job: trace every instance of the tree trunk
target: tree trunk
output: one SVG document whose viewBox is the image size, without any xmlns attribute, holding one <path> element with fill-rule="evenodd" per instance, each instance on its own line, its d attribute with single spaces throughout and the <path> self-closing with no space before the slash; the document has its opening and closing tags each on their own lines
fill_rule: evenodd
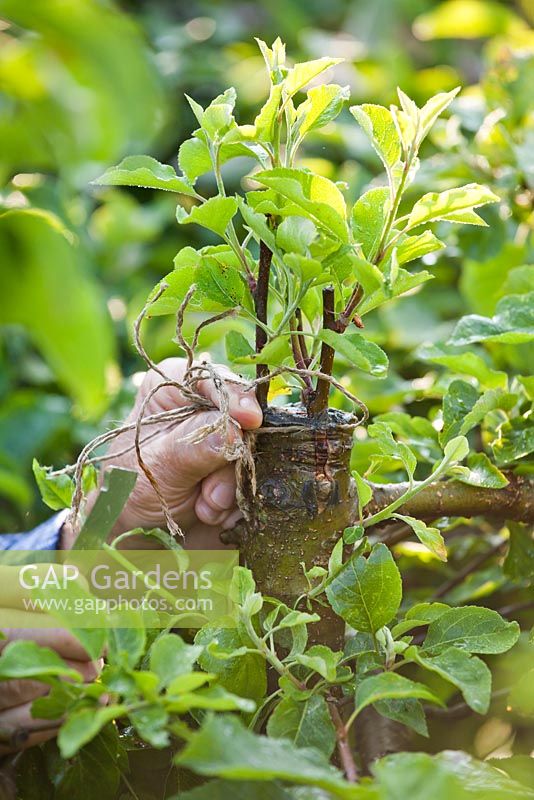
<svg viewBox="0 0 534 800">
<path fill-rule="evenodd" d="M 245 516 L 245 535 L 241 543 L 242 561 L 252 569 L 259 590 L 266 595 L 274 596 L 290 606 L 309 588 L 301 565 L 327 567 L 331 550 L 352 518 L 356 493 L 349 469 L 355 418 L 332 408 L 319 418 L 309 418 L 301 405 L 282 408 L 267 408 L 264 417 L 264 426 L 252 435 L 252 453 L 255 470 L 243 468 L 240 481 L 239 500 Z M 339 650 L 343 646 L 344 624 L 329 608 L 321 606 L 318 610 L 322 618 L 310 631 L 313 639 Z"/>
</svg>

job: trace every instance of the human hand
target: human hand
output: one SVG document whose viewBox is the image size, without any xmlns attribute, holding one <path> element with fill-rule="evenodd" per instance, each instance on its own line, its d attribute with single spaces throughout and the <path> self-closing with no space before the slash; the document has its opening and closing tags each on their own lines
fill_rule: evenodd
<svg viewBox="0 0 534 800">
<path fill-rule="evenodd" d="M 168 505 L 172 517 L 187 535 L 187 546 L 213 546 L 216 534 L 222 529 L 232 528 L 241 516 L 236 504 L 236 489 L 235 466 L 226 460 L 222 451 L 224 443 L 221 433 L 213 433 L 197 444 L 180 441 L 187 435 L 217 419 L 219 412 L 214 409 L 199 412 L 153 439 L 142 445 L 142 456 Z M 137 470 L 139 474 L 135 487 L 114 529 L 115 534 L 138 527 L 149 527 L 165 526 L 165 519 L 158 496 L 144 473 L 140 471 L 134 449 L 120 455 L 134 440 L 134 431 L 122 434 L 114 441 L 109 454 L 117 453 L 116 458 L 108 460 L 107 464 Z M 260 427 L 262 420 L 262 413 L 254 394 L 238 383 L 227 383 L 230 415 L 239 425 L 231 430 L 234 438 L 242 436 L 239 428 L 246 430 Z M 144 416 L 189 405 L 188 401 L 175 386 L 165 386 L 153 395 L 145 407 Z M 152 369 L 146 375 L 137 395 L 134 407 L 126 422 L 135 421 L 143 403 L 150 392 L 163 378 Z M 164 361 L 159 365 L 163 373 L 173 380 L 182 383 L 186 367 L 186 359 L 172 358 Z M 218 407 L 219 395 L 211 379 L 202 379 L 197 386 L 197 391 Z M 235 381 L 240 379 L 223 365 L 213 365 L 217 372 Z M 63 545 L 69 547 L 72 540 Z"/>
<path fill-rule="evenodd" d="M 36 680 L 20 679 L 0 681 L 0 732 L 1 736 L 0 755 L 36 745 L 55 737 L 62 720 L 43 720 L 34 718 L 31 713 L 31 707 L 34 700 L 48 693 L 49 685 Z M 91 660 L 81 645 L 69 631 L 57 628 L 30 627 L 34 617 L 36 626 L 43 615 L 34 613 L 9 609 L 9 613 L 13 623 L 25 627 L 2 629 L 5 639 L 0 640 L 0 654 L 11 642 L 22 639 L 34 641 L 38 645 L 53 649 L 63 658 L 66 664 L 80 674 L 84 682 L 89 683 L 96 679 L 102 668 L 104 662 Z M 9 742 L 10 736 L 14 742 Z"/>
</svg>

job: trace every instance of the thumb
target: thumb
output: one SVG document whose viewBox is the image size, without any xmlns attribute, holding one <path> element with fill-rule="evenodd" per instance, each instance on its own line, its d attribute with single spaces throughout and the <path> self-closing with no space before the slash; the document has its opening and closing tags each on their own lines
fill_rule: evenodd
<svg viewBox="0 0 534 800">
<path fill-rule="evenodd" d="M 214 431 L 222 416 L 216 410 L 197 413 L 165 435 L 165 450 L 168 454 L 165 466 L 170 473 L 165 482 L 171 477 L 173 483 L 183 489 L 194 486 L 213 472 L 226 465 L 230 459 L 228 458 L 239 444 L 242 439 L 241 431 L 235 424 Z"/>
</svg>

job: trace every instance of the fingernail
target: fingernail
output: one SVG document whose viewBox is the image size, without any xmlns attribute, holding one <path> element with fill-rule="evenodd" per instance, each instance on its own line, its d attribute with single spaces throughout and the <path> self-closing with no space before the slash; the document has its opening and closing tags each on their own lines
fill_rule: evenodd
<svg viewBox="0 0 534 800">
<path fill-rule="evenodd" d="M 210 449 L 218 453 L 222 450 L 223 446 L 223 437 L 218 433 L 214 433 L 209 436 L 207 441 L 209 445 Z"/>
<path fill-rule="evenodd" d="M 210 495 L 210 499 L 213 504 L 214 505 L 223 510 L 231 508 L 235 501 L 235 489 L 233 485 L 221 482 L 215 486 Z"/>
<path fill-rule="evenodd" d="M 239 400 L 239 406 L 243 409 L 251 411 L 258 412 L 259 409 L 257 401 L 253 396 L 247 395 L 242 395 Z"/>
</svg>

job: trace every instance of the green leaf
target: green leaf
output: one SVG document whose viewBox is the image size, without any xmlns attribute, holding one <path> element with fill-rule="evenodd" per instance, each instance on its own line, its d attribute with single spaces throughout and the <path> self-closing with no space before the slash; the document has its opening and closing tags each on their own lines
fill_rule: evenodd
<svg viewBox="0 0 534 800">
<path fill-rule="evenodd" d="M 534 291 L 524 295 L 509 295 L 501 299 L 497 305 L 496 312 L 492 318 L 475 315 L 471 315 L 461 318 L 447 343 L 454 345 L 468 345 L 477 342 L 498 342 L 508 344 L 518 344 L 534 340 Z"/>
<path fill-rule="evenodd" d="M 139 736 L 155 748 L 163 748 L 168 746 L 170 739 L 167 727 L 169 720 L 168 714 L 163 706 L 154 704 L 144 708 L 137 709 L 129 713 L 129 718 Z"/>
<path fill-rule="evenodd" d="M 204 625 L 198 632 L 195 638 L 195 644 L 203 645 L 205 649 L 199 658 L 199 664 L 206 672 L 217 674 L 220 684 L 225 688 L 243 697 L 249 698 L 260 701 L 264 698 L 267 688 L 266 670 L 265 661 L 262 656 L 254 653 L 243 653 L 242 648 L 247 647 L 253 647 L 252 642 L 239 630 L 235 626 L 233 622 L 228 621 L 225 626 L 219 623 Z M 240 655 L 231 656 L 234 651 Z"/>
<path fill-rule="evenodd" d="M 243 299 L 244 285 L 239 271 L 228 256 L 227 251 L 202 256 L 195 277 L 199 292 L 207 298 L 226 308 L 233 308 L 239 306 Z"/>
<path fill-rule="evenodd" d="M 427 657 L 414 647 L 410 647 L 403 654 L 404 658 L 411 659 L 424 668 L 433 671 L 458 688 L 461 692 L 467 705 L 480 715 L 488 712 L 491 696 L 491 673 L 485 662 L 476 656 L 471 655 L 464 650 L 454 647 L 448 648 L 436 656 Z"/>
<path fill-rule="evenodd" d="M 127 763 L 127 757 L 119 739 L 116 726 L 109 724 L 101 730 L 99 734 L 85 745 L 75 758 L 67 760 L 60 759 L 53 750 L 48 759 L 48 769 L 52 771 L 55 799 L 62 800 L 75 797 L 79 800 L 91 800 L 95 797 L 110 800 L 116 796 L 119 786 L 121 771 Z"/>
<path fill-rule="evenodd" d="M 397 260 L 399 265 L 405 264 L 422 257 L 428 254 L 444 248 L 445 244 L 435 237 L 433 233 L 427 230 L 421 234 L 402 238 L 396 249 L 397 255 Z"/>
<path fill-rule="evenodd" d="M 433 279 L 433 276 L 428 272 L 424 270 L 413 274 L 399 267 L 397 277 L 393 285 L 383 285 L 364 298 L 358 308 L 358 310 L 361 316 L 382 305 L 392 299 L 416 288 L 426 282 Z"/>
<path fill-rule="evenodd" d="M 317 231 L 313 222 L 307 218 L 296 216 L 289 216 L 282 220 L 276 231 L 276 244 L 288 253 L 297 253 L 305 256 L 309 251 L 310 246 L 317 236 Z"/>
<path fill-rule="evenodd" d="M 176 758 L 177 763 L 191 769 L 198 774 L 242 780 L 270 781 L 278 779 L 293 783 L 319 787 L 340 798 L 360 798 L 360 789 L 345 782 L 338 770 L 331 766 L 322 754 L 313 748 L 298 748 L 291 742 L 259 736 L 246 729 L 236 717 L 221 715 L 214 716 L 209 714 L 200 729 L 192 734 L 185 747 Z"/>
<path fill-rule="evenodd" d="M 499 197 L 488 188 L 474 183 L 439 193 L 433 192 L 425 194 L 414 206 L 408 219 L 407 229 L 411 229 L 425 223 L 439 220 L 482 225 L 486 224 L 472 209 L 498 201 Z"/>
<path fill-rule="evenodd" d="M 158 676 L 161 686 L 165 687 L 175 677 L 191 671 L 195 663 L 203 651 L 203 646 L 186 644 L 181 637 L 176 634 L 164 634 L 156 639 L 150 650 L 150 669 Z"/>
<path fill-rule="evenodd" d="M 438 434 L 429 419 L 423 417 L 411 416 L 405 412 L 391 411 L 384 414 L 375 415 L 375 422 L 384 422 L 396 436 L 400 437 L 409 444 L 411 449 L 417 452 L 419 460 L 427 461 L 433 463 L 440 459 L 442 451 L 438 441 Z"/>
<path fill-rule="evenodd" d="M 236 198 L 230 197 L 215 196 L 209 199 L 204 203 L 199 205 L 194 206 L 188 215 L 179 205 L 177 208 L 177 219 L 181 224 L 196 223 L 224 237 L 226 229 L 237 211 L 238 204 Z"/>
<path fill-rule="evenodd" d="M 11 679 L 25 679 L 29 678 L 38 679 L 42 677 L 59 676 L 69 678 L 75 681 L 81 681 L 81 675 L 74 669 L 68 666 L 56 652 L 46 647 L 41 647 L 31 640 L 16 640 L 7 644 L 0 657 L 0 679 L 4 680 Z"/>
<path fill-rule="evenodd" d="M 242 711 L 250 714 L 256 709 L 256 705 L 252 700 L 244 698 L 229 692 L 221 686 L 217 685 L 209 687 L 205 687 L 193 692 L 181 692 L 174 699 L 167 694 L 166 710 L 172 713 L 184 714 L 193 709 L 204 709 L 218 711 Z"/>
<path fill-rule="evenodd" d="M 441 344 L 435 345 L 424 345 L 416 351 L 417 358 L 444 366 L 452 372 L 473 376 L 483 387 L 507 389 L 507 373 L 491 369 L 481 357 L 470 351 L 459 353 L 452 347 Z"/>
<path fill-rule="evenodd" d="M 422 736 L 429 737 L 424 710 L 420 701 L 414 698 L 388 698 L 376 701 L 374 704 L 375 710 L 379 712 L 381 715 L 400 723 L 412 729 L 418 734 Z"/>
<path fill-rule="evenodd" d="M 346 222 L 346 206 L 344 198 L 336 184 L 324 177 L 304 170 L 280 168 L 269 170 L 254 174 L 254 180 L 274 190 L 296 206 L 318 227 L 324 230 L 331 236 L 336 236 L 341 242 L 347 242 L 348 234 Z"/>
<path fill-rule="evenodd" d="M 405 444 L 394 439 L 391 429 L 385 422 L 378 421 L 368 426 L 368 433 L 371 438 L 375 439 L 379 447 L 380 453 L 394 459 L 401 461 L 409 476 L 413 476 L 415 470 L 417 465 L 417 459 L 409 447 Z"/>
<path fill-rule="evenodd" d="M 522 458 L 534 452 L 534 425 L 530 416 L 524 416 L 511 419 L 500 427 L 499 438 L 492 442 L 492 447 L 496 463 L 500 466 L 505 465 Z"/>
<path fill-rule="evenodd" d="M 227 800 L 231 797 L 235 800 L 298 800 L 292 791 L 285 788 L 277 781 L 261 784 L 254 781 L 241 781 L 212 780 L 196 788 L 173 796 L 170 800 Z M 321 792 L 321 798 L 318 794 L 316 800 L 325 800 Z M 315 800 L 315 794 L 312 796 L 308 800 Z"/>
<path fill-rule="evenodd" d="M 515 581 L 526 581 L 530 583 L 534 581 L 534 545 L 533 532 L 526 526 L 520 525 L 509 521 L 508 526 L 510 532 L 509 547 L 503 566 L 504 573 L 510 578 Z"/>
<path fill-rule="evenodd" d="M 419 124 L 417 140 L 420 144 L 427 135 L 437 119 L 446 109 L 460 91 L 460 86 L 449 92 L 442 92 L 429 99 L 425 105 L 420 109 L 419 116 Z"/>
<path fill-rule="evenodd" d="M 311 130 L 323 127 L 338 116 L 345 102 L 349 99 L 350 91 L 348 86 L 342 87 L 335 84 L 328 84 L 315 87 L 308 91 L 307 98 L 298 108 L 296 113 L 295 126 L 301 138 Z"/>
<path fill-rule="evenodd" d="M 6 211 L 0 215 L 0 255 L 2 262 L 0 273 L 0 325 L 22 325 L 63 388 L 75 401 L 83 415 L 100 416 L 109 403 L 110 375 L 116 375 L 114 334 L 101 289 L 88 272 L 87 256 L 81 245 L 74 244 L 72 234 L 64 228 L 56 216 L 38 209 L 29 208 Z"/>
<path fill-rule="evenodd" d="M 254 354 L 254 350 L 245 337 L 239 331 L 231 330 L 226 334 L 225 343 L 226 354 L 229 361 L 233 363 L 247 363 Z"/>
<path fill-rule="evenodd" d="M 400 574 L 389 549 L 383 544 L 376 544 L 367 559 L 362 556 L 351 557 L 328 586 L 325 592 L 334 611 L 356 630 L 374 633 L 392 620 L 399 608 L 402 596 L 402 584 Z"/>
<path fill-rule="evenodd" d="M 64 474 L 54 476 L 48 475 L 52 468 L 41 466 L 38 461 L 34 457 L 32 464 L 33 473 L 44 503 L 52 509 L 57 510 L 70 507 L 74 490 L 74 485 L 72 480 L 68 475 Z"/>
<path fill-rule="evenodd" d="M 392 800 L 428 800 L 429 796 L 437 800 L 531 800 L 534 796 L 534 792 L 511 779 L 499 769 L 495 769 L 464 752 L 448 750 L 433 756 L 426 753 L 399 753 L 387 756 L 374 763 L 372 769 L 377 778 L 382 797 Z"/>
<path fill-rule="evenodd" d="M 455 473 L 455 479 L 461 482 L 469 485 L 487 488 L 502 488 L 510 483 L 502 472 L 491 462 L 485 453 L 470 453 L 467 459 L 467 469 L 462 468 L 462 472 Z"/>
<path fill-rule="evenodd" d="M 349 109 L 368 137 L 387 170 L 391 170 L 401 158 L 401 142 L 391 113 L 387 108 L 372 104 L 364 104 L 360 106 L 353 106 Z"/>
<path fill-rule="evenodd" d="M 444 448 L 444 459 L 450 464 L 452 464 L 463 460 L 467 455 L 469 451 L 469 443 L 465 436 L 458 436 L 448 441 Z"/>
<path fill-rule="evenodd" d="M 229 590 L 229 596 L 232 601 L 243 606 L 250 596 L 256 593 L 256 584 L 254 578 L 250 569 L 240 566 L 234 568 Z"/>
<path fill-rule="evenodd" d="M 371 500 L 373 496 L 373 492 L 371 487 L 357 471 L 353 470 L 351 474 L 356 484 L 358 500 L 358 510 L 359 518 L 362 519 L 362 510 Z"/>
<path fill-rule="evenodd" d="M 337 666 L 342 655 L 342 652 L 333 652 L 330 648 L 323 645 L 314 645 L 307 650 L 306 653 L 296 655 L 295 660 L 302 665 L 311 669 L 318 673 L 326 680 L 331 683 L 336 680 Z"/>
<path fill-rule="evenodd" d="M 121 705 L 111 705 L 99 708 L 84 708 L 71 713 L 61 728 L 58 737 L 58 745 L 63 759 L 70 759 L 87 743 L 93 739 L 110 721 L 125 714 L 127 709 Z"/>
<path fill-rule="evenodd" d="M 515 404 L 517 399 L 516 395 L 499 390 L 491 389 L 479 397 L 478 392 L 465 382 L 461 381 L 452 381 L 443 402 L 444 427 L 440 437 L 441 442 L 446 442 L 453 436 L 458 434 L 465 435 L 482 421 L 488 413 L 497 409 L 510 410 Z"/>
<path fill-rule="evenodd" d="M 178 159 L 178 163 L 182 172 L 191 183 L 194 183 L 197 178 L 202 175 L 212 171 L 213 167 L 209 149 L 206 143 L 199 138 L 193 137 L 183 142 L 179 148 Z"/>
<path fill-rule="evenodd" d="M 377 187 L 369 190 L 362 195 L 353 206 L 351 220 L 355 241 L 361 245 L 365 257 L 371 261 L 377 254 L 385 224 L 390 210 L 391 201 L 389 188 L 384 187 Z"/>
<path fill-rule="evenodd" d="M 123 666 L 134 669 L 144 652 L 146 641 L 146 632 L 144 628 L 114 628 L 109 630 L 107 661 L 111 664 L 119 666 Z"/>
<path fill-rule="evenodd" d="M 366 707 L 384 699 L 423 699 L 438 705 L 443 705 L 442 701 L 437 697 L 425 685 L 410 680 L 394 672 L 385 672 L 365 678 L 358 684 L 355 695 L 355 707 L 354 714 L 357 715 Z"/>
<path fill-rule="evenodd" d="M 389 363 L 387 356 L 381 348 L 373 342 L 366 339 L 360 334 L 341 334 L 331 330 L 325 329 L 320 332 L 320 339 L 328 344 L 355 366 L 377 377 L 386 377 Z"/>
<path fill-rule="evenodd" d="M 299 747 L 312 747 L 323 753 L 329 759 L 334 749 L 336 741 L 335 730 L 330 716 L 325 698 L 321 695 L 315 694 L 301 702 L 291 697 L 285 697 L 276 707 L 269 719 L 267 726 L 267 732 L 270 737 L 289 740 Z"/>
<path fill-rule="evenodd" d="M 441 615 L 430 623 L 427 635 L 424 642 L 424 650 L 431 653 L 440 652 L 452 646 L 460 648 L 470 653 L 495 654 L 506 652 L 514 645 L 518 638 L 520 631 L 516 621 L 509 622 L 504 619 L 495 611 L 487 608 L 476 606 L 466 606 L 459 608 L 452 608 Z"/>
<path fill-rule="evenodd" d="M 326 70 L 337 64 L 341 63 L 344 59 L 323 57 L 315 60 L 298 63 L 289 71 L 284 83 L 285 90 L 290 97 L 297 93 L 311 81 Z"/>
<path fill-rule="evenodd" d="M 447 561 L 447 552 L 444 540 L 438 528 L 428 526 L 423 522 L 413 517 L 395 513 L 394 517 L 402 520 L 411 527 L 414 532 L 421 543 L 441 561 Z"/>
<path fill-rule="evenodd" d="M 126 186 L 133 186 L 158 189 L 194 196 L 194 190 L 187 181 L 178 177 L 172 166 L 162 164 L 150 156 L 141 155 L 139 156 L 128 156 L 116 166 L 110 168 L 101 176 L 92 182 L 97 185 Z"/>
</svg>

